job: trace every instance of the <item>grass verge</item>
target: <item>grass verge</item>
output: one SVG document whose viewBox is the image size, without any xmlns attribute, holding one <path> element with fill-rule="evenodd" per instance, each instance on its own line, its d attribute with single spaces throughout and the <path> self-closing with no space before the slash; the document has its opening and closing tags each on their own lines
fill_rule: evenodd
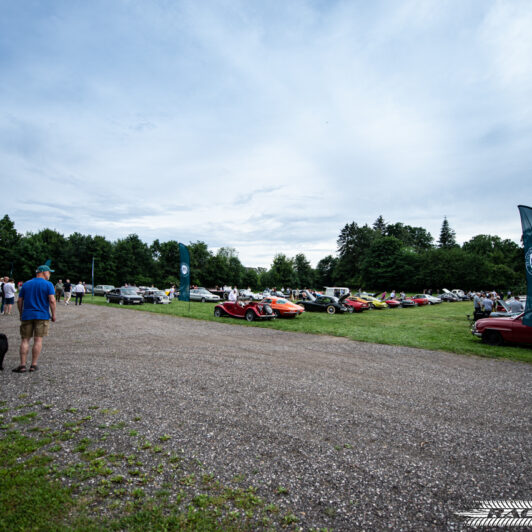
<svg viewBox="0 0 532 532">
<path fill-rule="evenodd" d="M 484 344 L 472 335 L 465 315 L 473 313 L 472 303 L 468 302 L 445 303 L 438 305 L 399 309 L 374 310 L 348 315 L 328 315 L 324 313 L 305 313 L 295 319 L 279 319 L 269 322 L 258 322 L 248 323 L 243 320 L 228 318 L 214 318 L 213 313 L 214 304 L 193 302 L 189 303 L 174 301 L 168 305 L 145 304 L 138 307 L 126 307 L 139 311 L 144 311 L 181 317 L 249 326 L 271 328 L 285 331 L 346 337 L 358 341 L 445 351 L 460 354 L 471 354 L 485 357 L 502 358 L 532 363 L 532 349 L 527 346 L 491 346 Z M 118 305 L 106 303 L 104 297 L 90 296 L 85 299 L 91 304 L 112 306 L 118 308 Z"/>
</svg>

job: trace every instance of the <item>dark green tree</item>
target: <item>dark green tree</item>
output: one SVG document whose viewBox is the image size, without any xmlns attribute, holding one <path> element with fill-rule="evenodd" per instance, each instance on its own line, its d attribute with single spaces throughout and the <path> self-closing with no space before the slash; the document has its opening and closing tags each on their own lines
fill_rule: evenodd
<svg viewBox="0 0 532 532">
<path fill-rule="evenodd" d="M 379 216 L 376 220 L 373 225 L 373 229 L 378 233 L 381 235 L 385 235 L 386 234 L 387 226 L 382 215 L 379 215 Z"/>
<path fill-rule="evenodd" d="M 304 254 L 300 253 L 295 256 L 293 262 L 297 280 L 294 286 L 303 287 L 314 287 L 315 283 L 315 272 L 312 267 L 310 263 L 307 259 Z"/>
<path fill-rule="evenodd" d="M 439 242 L 439 248 L 451 248 L 457 246 L 456 239 L 456 235 L 454 230 L 450 226 L 448 221 L 445 216 L 440 233 Z"/>
<path fill-rule="evenodd" d="M 0 221 L 0 275 L 4 276 L 9 275 L 14 275 L 22 265 L 20 264 L 19 257 L 17 253 L 18 249 L 17 249 L 22 237 L 16 230 L 14 222 L 13 223 L 7 214 Z"/>
<path fill-rule="evenodd" d="M 315 287 L 320 289 L 326 286 L 333 286 L 333 278 L 336 267 L 339 259 L 330 255 L 328 255 L 319 261 L 316 268 L 316 280 Z M 301 288 L 312 288 L 312 286 L 301 285 Z"/>
</svg>

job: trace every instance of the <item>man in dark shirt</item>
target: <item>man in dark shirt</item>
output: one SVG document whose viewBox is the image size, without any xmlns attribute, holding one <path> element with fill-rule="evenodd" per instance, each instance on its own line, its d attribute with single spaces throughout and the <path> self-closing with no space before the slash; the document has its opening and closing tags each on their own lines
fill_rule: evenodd
<svg viewBox="0 0 532 532">
<path fill-rule="evenodd" d="M 64 297 L 65 305 L 69 305 L 70 300 L 72 291 L 72 286 L 69 279 L 66 279 L 66 281 L 64 284 Z"/>
</svg>

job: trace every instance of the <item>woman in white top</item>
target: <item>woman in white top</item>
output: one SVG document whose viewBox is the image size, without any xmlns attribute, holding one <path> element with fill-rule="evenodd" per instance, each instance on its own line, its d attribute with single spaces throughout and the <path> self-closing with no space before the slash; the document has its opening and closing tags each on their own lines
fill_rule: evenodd
<svg viewBox="0 0 532 532">
<path fill-rule="evenodd" d="M 11 310 L 14 303 L 15 296 L 16 290 L 14 283 L 14 279 L 10 278 L 8 282 L 4 284 L 4 291 L 5 301 L 4 310 L 4 314 L 9 315 L 11 314 Z"/>
</svg>

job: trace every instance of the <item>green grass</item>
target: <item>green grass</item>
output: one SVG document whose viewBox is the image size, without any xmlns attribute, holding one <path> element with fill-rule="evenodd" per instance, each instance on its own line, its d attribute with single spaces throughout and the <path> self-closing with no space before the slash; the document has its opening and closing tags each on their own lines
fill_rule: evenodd
<svg viewBox="0 0 532 532">
<path fill-rule="evenodd" d="M 445 351 L 460 354 L 471 354 L 485 357 L 504 358 L 532 363 L 532 348 L 524 346 L 492 346 L 486 345 L 472 335 L 465 315 L 473 313 L 473 305 L 469 302 L 445 303 L 439 305 L 400 309 L 373 310 L 355 314 L 330 316 L 325 313 L 306 313 L 294 319 L 279 319 L 269 322 L 258 322 L 248 323 L 244 320 L 229 318 L 214 318 L 213 313 L 214 304 L 193 302 L 189 303 L 174 301 L 168 305 L 159 305 L 145 304 L 139 307 L 125 307 L 139 311 L 143 311 L 209 321 L 216 321 L 230 324 L 277 329 L 287 331 L 345 337 L 358 341 Z M 86 297 L 88 303 L 119 308 L 117 304 L 107 304 L 103 297 Z"/>
<path fill-rule="evenodd" d="M 74 457 L 67 453 L 61 458 L 57 455 L 63 450 L 57 441 L 62 432 L 46 427 L 29 427 L 27 423 L 20 424 L 20 416 L 13 416 L 11 425 L 0 430 L 0 530 L 13 531 L 33 530 L 46 531 L 93 531 L 126 530 L 143 532 L 147 530 L 220 531 L 236 531 L 269 530 L 271 524 L 278 529 L 298 522 L 299 518 L 291 513 L 272 520 L 267 502 L 257 495 L 257 487 L 249 486 L 244 488 L 220 483 L 212 473 L 205 473 L 200 477 L 193 471 L 197 464 L 195 459 L 184 455 L 178 458 L 185 469 L 177 472 L 170 467 L 177 456 L 161 452 L 158 464 L 147 473 L 141 470 L 142 464 L 134 454 L 128 454 L 137 439 L 120 441 L 112 454 L 96 447 L 97 442 L 83 433 L 97 430 L 98 420 L 88 419 L 82 424 L 73 444 Z M 30 418 L 34 422 L 54 424 L 53 412 L 43 407 L 41 416 Z M 125 475 L 121 474 L 120 465 L 138 465 Z M 33 405 L 12 405 L 10 409 L 5 408 L 3 414 L 9 416 L 9 411 Z M 169 445 L 169 436 L 165 434 L 159 436 L 160 441 Z"/>
</svg>

